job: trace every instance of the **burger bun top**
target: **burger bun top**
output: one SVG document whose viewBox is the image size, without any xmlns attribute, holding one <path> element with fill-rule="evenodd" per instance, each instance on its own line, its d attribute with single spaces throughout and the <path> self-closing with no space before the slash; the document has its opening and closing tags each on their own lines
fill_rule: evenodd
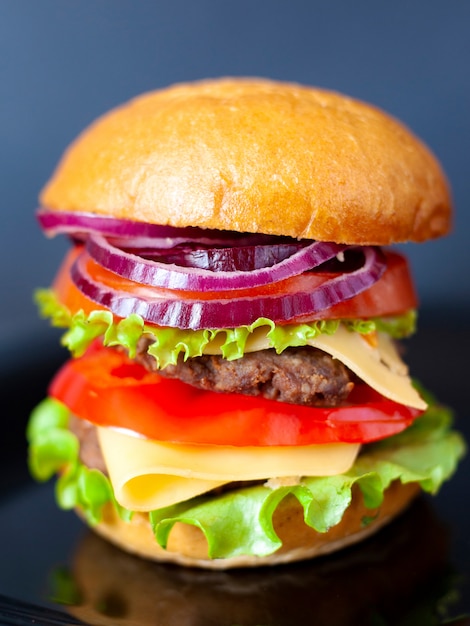
<svg viewBox="0 0 470 626">
<path fill-rule="evenodd" d="M 144 94 L 100 117 L 72 143 L 40 196 L 41 205 L 53 210 L 80 211 L 177 227 L 196 226 L 204 228 L 263 233 L 363 245 L 427 240 L 446 234 L 450 226 L 451 201 L 448 185 L 439 163 L 429 149 L 403 125 L 375 107 L 334 92 L 270 80 L 225 78 L 178 85 Z"/>
</svg>

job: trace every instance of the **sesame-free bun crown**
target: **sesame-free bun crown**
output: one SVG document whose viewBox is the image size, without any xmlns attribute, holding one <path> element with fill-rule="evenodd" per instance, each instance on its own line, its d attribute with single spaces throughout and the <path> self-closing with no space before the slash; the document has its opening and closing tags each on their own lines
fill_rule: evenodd
<svg viewBox="0 0 470 626">
<path fill-rule="evenodd" d="M 374 107 L 333 92 L 293 84 L 257 79 L 218 79 L 178 85 L 142 95 L 104 115 L 83 132 L 67 150 L 40 198 L 42 205 L 54 210 L 81 211 L 165 225 L 188 226 L 273 234 L 355 244 L 387 244 L 406 241 L 422 241 L 446 234 L 450 225 L 451 202 L 448 184 L 439 164 L 428 148 L 402 124 Z"/>
</svg>

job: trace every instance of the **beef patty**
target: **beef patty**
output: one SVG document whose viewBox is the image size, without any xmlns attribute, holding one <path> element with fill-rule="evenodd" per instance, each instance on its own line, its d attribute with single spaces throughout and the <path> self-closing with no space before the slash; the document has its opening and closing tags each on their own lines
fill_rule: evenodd
<svg viewBox="0 0 470 626">
<path fill-rule="evenodd" d="M 347 398 L 354 385 L 354 375 L 345 365 L 319 349 L 308 347 L 288 348 L 278 355 L 273 348 L 247 354 L 240 359 L 229 361 L 218 355 L 205 355 L 184 360 L 181 354 L 176 365 L 170 365 L 159 371 L 162 376 L 179 379 L 186 383 L 199 388 L 221 393 L 235 393 L 256 396 L 293 404 L 329 407 L 337 406 Z M 136 360 L 145 366 L 149 371 L 157 371 L 156 360 L 147 351 L 148 341 L 139 345 Z"/>
<path fill-rule="evenodd" d="M 97 469 L 107 475 L 107 470 L 97 435 L 97 430 L 96 426 L 89 422 L 79 418 L 71 414 L 69 421 L 69 429 L 77 438 L 80 444 L 79 453 L 81 462 L 89 468 Z"/>
</svg>

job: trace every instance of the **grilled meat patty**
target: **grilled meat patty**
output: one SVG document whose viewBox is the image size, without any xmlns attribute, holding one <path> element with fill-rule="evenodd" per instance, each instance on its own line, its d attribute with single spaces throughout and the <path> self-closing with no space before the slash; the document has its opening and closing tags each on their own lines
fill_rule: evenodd
<svg viewBox="0 0 470 626">
<path fill-rule="evenodd" d="M 221 393 L 236 393 L 254 396 L 262 396 L 269 399 L 293 404 L 328 407 L 338 405 L 346 399 L 354 385 L 354 376 L 344 364 L 318 349 L 310 347 L 288 348 L 278 355 L 273 348 L 247 354 L 238 360 L 229 361 L 218 355 L 204 355 L 184 361 L 181 355 L 176 365 L 170 365 L 159 371 L 162 376 L 179 379 L 186 383 L 199 388 Z M 155 359 L 147 353 L 148 343 L 139 346 L 136 360 L 153 372 L 157 369 Z"/>
<path fill-rule="evenodd" d="M 97 469 L 107 475 L 107 470 L 97 435 L 97 429 L 95 425 L 85 420 L 79 418 L 71 414 L 69 421 L 69 430 L 75 435 L 79 441 L 80 446 L 79 453 L 81 462 L 91 469 Z"/>
</svg>

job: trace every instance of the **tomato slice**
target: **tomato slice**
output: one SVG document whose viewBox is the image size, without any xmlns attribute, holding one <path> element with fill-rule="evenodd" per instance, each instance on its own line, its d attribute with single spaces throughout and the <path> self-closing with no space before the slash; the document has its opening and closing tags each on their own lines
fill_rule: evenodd
<svg viewBox="0 0 470 626">
<path fill-rule="evenodd" d="M 82 357 L 68 361 L 56 375 L 50 386 L 50 395 L 65 404 L 72 413 L 96 425 L 125 429 L 154 440 L 188 444 L 207 444 L 231 446 L 291 446 L 339 442 L 364 443 L 390 436 L 407 428 L 420 412 L 384 398 L 364 384 L 357 384 L 348 403 L 334 408 L 319 408 L 300 406 L 236 394 L 221 394 L 195 388 L 178 380 L 164 378 L 157 373 L 151 373 L 133 361 L 122 351 L 95 345 Z"/>
</svg>

